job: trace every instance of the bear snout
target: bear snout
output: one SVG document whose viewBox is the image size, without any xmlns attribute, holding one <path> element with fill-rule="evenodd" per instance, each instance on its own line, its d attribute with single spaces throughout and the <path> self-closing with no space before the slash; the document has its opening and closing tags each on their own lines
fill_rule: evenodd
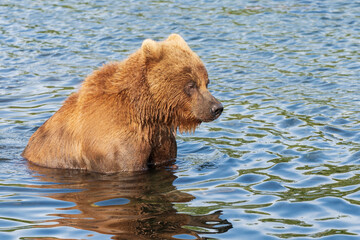
<svg viewBox="0 0 360 240">
<path fill-rule="evenodd" d="M 211 114 L 213 118 L 213 120 L 217 119 L 221 114 L 223 111 L 223 105 L 219 102 L 217 102 L 211 106 L 210 111 Z"/>
<path fill-rule="evenodd" d="M 220 116 L 223 111 L 223 106 L 220 101 L 218 101 L 213 95 L 212 96 L 208 90 L 202 90 L 204 91 L 200 91 L 200 93 L 193 107 L 193 112 L 197 119 L 203 122 L 208 122 L 212 121 L 216 119 Z"/>
</svg>

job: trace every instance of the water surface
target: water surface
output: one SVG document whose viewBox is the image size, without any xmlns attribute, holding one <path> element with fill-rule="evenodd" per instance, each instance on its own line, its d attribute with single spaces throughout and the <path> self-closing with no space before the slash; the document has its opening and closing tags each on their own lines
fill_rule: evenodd
<svg viewBox="0 0 360 240">
<path fill-rule="evenodd" d="M 360 3 L 351 0 L 299 1 L 266 0 L 248 1 L 114 1 L 30 0 L 14 1 L 2 0 L 0 4 L 0 239 L 289 239 L 360 239 L 360 110 L 360 56 Z M 110 176 L 63 170 L 50 170 L 29 165 L 19 156 L 32 133 L 59 108 L 68 95 L 78 89 L 84 77 L 106 62 L 123 59 L 138 48 L 144 39 L 164 40 L 171 33 L 180 33 L 202 59 L 209 70 L 211 92 L 226 106 L 223 115 L 215 122 L 203 124 L 194 134 L 178 135 L 178 170 L 165 169 L 141 173 L 123 173 Z"/>
</svg>

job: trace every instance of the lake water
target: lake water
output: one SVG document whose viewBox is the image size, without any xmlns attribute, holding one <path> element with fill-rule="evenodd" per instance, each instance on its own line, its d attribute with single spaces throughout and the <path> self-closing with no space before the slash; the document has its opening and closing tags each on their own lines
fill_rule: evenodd
<svg viewBox="0 0 360 240">
<path fill-rule="evenodd" d="M 125 1 L 103 0 L 94 1 L 56 0 L 51 1 L 29 0 L 1 0 L 0 5 L 0 239 L 252 239 L 360 239 L 360 29 L 360 2 L 351 0 L 315 1 L 304 0 L 198 1 Z M 141 173 L 124 173 L 110 176 L 63 170 L 50 170 L 29 165 L 20 155 L 32 133 L 59 108 L 68 95 L 78 89 L 84 77 L 106 62 L 123 59 L 140 47 L 145 38 L 163 40 L 171 33 L 180 33 L 203 60 L 209 71 L 211 92 L 224 103 L 225 111 L 219 119 L 211 123 L 202 124 L 195 134 L 178 135 L 178 170 L 165 169 Z"/>
</svg>

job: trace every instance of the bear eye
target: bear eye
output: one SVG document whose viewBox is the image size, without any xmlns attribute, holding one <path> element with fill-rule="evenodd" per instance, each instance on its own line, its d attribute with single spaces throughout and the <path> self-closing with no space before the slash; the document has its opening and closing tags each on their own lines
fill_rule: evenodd
<svg viewBox="0 0 360 240">
<path fill-rule="evenodd" d="M 193 81 L 189 81 L 186 85 L 184 90 L 187 95 L 190 96 L 191 96 L 196 89 L 197 87 L 196 83 Z"/>
<path fill-rule="evenodd" d="M 188 86 L 190 89 L 195 88 L 196 88 L 196 83 L 194 81 L 190 81 L 188 84 Z"/>
</svg>

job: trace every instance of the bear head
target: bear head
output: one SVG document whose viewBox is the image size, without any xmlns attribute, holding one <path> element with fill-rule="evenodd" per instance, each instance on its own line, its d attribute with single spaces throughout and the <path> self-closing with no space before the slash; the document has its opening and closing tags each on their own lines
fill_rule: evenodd
<svg viewBox="0 0 360 240">
<path fill-rule="evenodd" d="M 193 52 L 182 37 L 177 34 L 172 34 L 164 42 L 158 42 L 148 39 L 144 41 L 141 48 L 145 61 L 147 82 L 149 86 L 149 90 L 157 109 L 159 109 L 159 117 L 173 127 L 178 128 L 180 132 L 187 131 L 194 131 L 197 125 L 203 122 L 207 122 L 212 121 L 219 117 L 223 110 L 223 106 L 216 98 L 212 96 L 208 89 L 209 80 L 207 70 L 197 54 Z"/>
</svg>

